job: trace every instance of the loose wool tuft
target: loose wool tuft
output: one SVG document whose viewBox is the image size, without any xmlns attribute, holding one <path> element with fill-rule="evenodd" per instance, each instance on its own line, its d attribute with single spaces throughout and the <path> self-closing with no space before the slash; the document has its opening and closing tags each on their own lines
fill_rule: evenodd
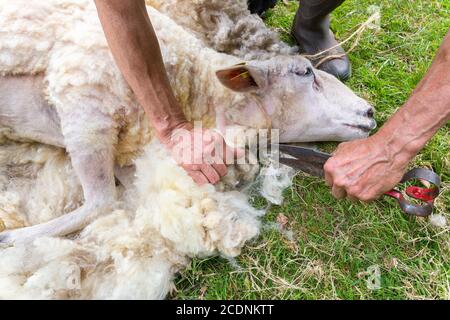
<svg viewBox="0 0 450 320">
<path fill-rule="evenodd" d="M 447 220 L 445 216 L 441 214 L 433 214 L 429 216 L 429 223 L 434 226 L 436 227 L 445 228 L 447 225 Z"/>
<path fill-rule="evenodd" d="M 272 162 L 268 165 L 267 165 L 261 169 L 261 173 L 259 177 L 262 180 L 260 189 L 261 195 L 265 198 L 270 202 L 274 204 L 281 205 L 283 201 L 283 197 L 282 192 L 287 188 L 291 186 L 293 177 L 295 172 L 292 168 L 274 163 Z"/>
</svg>

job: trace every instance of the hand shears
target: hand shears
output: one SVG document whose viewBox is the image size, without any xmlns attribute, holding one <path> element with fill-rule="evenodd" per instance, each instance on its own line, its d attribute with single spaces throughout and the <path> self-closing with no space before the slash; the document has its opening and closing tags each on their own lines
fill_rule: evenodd
<svg viewBox="0 0 450 320">
<path fill-rule="evenodd" d="M 430 215 L 433 209 L 434 200 L 439 194 L 441 181 L 439 176 L 431 170 L 423 168 L 414 168 L 406 173 L 403 177 L 400 183 L 405 183 L 412 180 L 423 180 L 428 182 L 433 185 L 428 188 L 413 186 L 406 187 L 406 194 L 410 197 L 422 201 L 423 205 L 414 204 L 408 201 L 402 192 L 397 189 L 393 189 L 384 194 L 396 199 L 399 204 L 402 211 L 409 215 L 424 217 Z M 327 153 L 292 145 L 284 144 L 272 144 L 272 150 L 279 150 L 281 154 L 287 154 L 294 158 L 290 158 L 280 155 L 279 162 L 300 171 L 316 176 L 325 178 L 323 166 L 332 155 Z"/>
</svg>

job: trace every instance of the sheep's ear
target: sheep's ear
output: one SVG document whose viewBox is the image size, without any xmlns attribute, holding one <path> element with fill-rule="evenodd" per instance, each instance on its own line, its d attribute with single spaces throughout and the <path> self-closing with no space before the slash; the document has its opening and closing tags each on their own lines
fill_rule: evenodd
<svg viewBox="0 0 450 320">
<path fill-rule="evenodd" d="M 222 84 L 226 87 L 234 91 L 241 92 L 246 92 L 255 91 L 265 86 L 265 79 L 263 71 L 258 68 L 250 66 L 244 63 L 242 63 L 223 70 L 218 70 L 216 73 L 217 77 Z"/>
</svg>

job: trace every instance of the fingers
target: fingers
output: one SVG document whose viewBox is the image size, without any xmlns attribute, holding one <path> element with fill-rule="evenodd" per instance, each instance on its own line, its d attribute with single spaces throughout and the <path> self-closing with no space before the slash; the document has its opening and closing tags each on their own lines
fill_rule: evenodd
<svg viewBox="0 0 450 320">
<path fill-rule="evenodd" d="M 339 185 L 339 182 L 332 185 L 332 195 L 337 199 L 342 199 L 346 198 L 349 200 L 354 201 L 371 202 L 379 198 L 383 193 L 383 192 L 376 191 L 372 189 L 367 190 L 361 189 L 357 186 Z"/>
<path fill-rule="evenodd" d="M 225 176 L 227 173 L 227 166 L 224 164 L 217 164 L 213 163 L 212 165 L 213 167 L 221 177 Z"/>
<path fill-rule="evenodd" d="M 354 192 L 355 188 L 349 187 L 344 183 L 342 177 L 340 182 L 335 178 L 334 174 L 336 171 L 336 169 L 333 158 L 331 158 L 324 164 L 325 181 L 327 186 L 331 187 L 332 191 L 332 195 L 337 199 L 342 199 L 346 198 L 352 201 L 356 201 L 359 199 L 357 192 Z"/>
<path fill-rule="evenodd" d="M 202 185 L 206 183 L 214 184 L 220 181 L 221 178 L 227 174 L 227 168 L 226 164 L 233 163 L 235 158 L 239 159 L 245 156 L 245 150 L 234 148 L 227 146 L 222 136 L 218 133 L 207 130 L 199 133 L 195 132 L 191 132 L 191 140 L 200 135 L 203 144 L 198 148 L 192 149 L 191 144 L 185 145 L 181 144 L 180 149 L 190 156 L 182 159 L 192 159 L 188 161 L 178 161 L 198 185 Z M 230 158 L 231 162 L 227 162 Z"/>
<path fill-rule="evenodd" d="M 215 184 L 220 181 L 220 178 L 226 174 L 227 170 L 226 165 L 220 165 L 200 164 L 202 165 L 187 166 L 183 166 L 184 168 L 195 182 L 200 185 L 208 183 Z"/>
<path fill-rule="evenodd" d="M 332 195 L 337 199 L 342 199 L 346 197 L 347 193 L 345 189 L 343 186 L 337 185 L 335 180 L 333 174 L 335 170 L 332 157 L 325 164 L 324 166 L 325 180 L 327 186 L 331 187 L 332 191 Z"/>
<path fill-rule="evenodd" d="M 201 171 L 197 171 L 187 170 L 188 175 L 194 180 L 194 182 L 201 186 L 210 182 L 208 180 Z"/>
<path fill-rule="evenodd" d="M 379 198 L 383 193 L 378 189 L 379 185 L 378 184 L 374 186 L 367 188 L 362 187 L 360 181 L 354 181 L 350 180 L 345 177 L 339 176 L 334 179 L 332 175 L 328 174 L 327 185 L 331 185 L 332 195 L 337 199 L 342 199 L 347 198 L 348 200 L 355 201 L 370 202 Z"/>
<path fill-rule="evenodd" d="M 219 182 L 221 176 L 219 174 L 213 167 L 213 166 L 208 164 L 204 164 L 202 165 L 201 166 L 201 171 L 203 174 L 211 184 L 215 184 L 215 183 Z"/>
<path fill-rule="evenodd" d="M 369 203 L 377 199 L 383 195 L 383 192 L 379 191 L 378 186 L 378 185 L 374 187 L 376 188 L 368 188 L 356 195 L 357 199 L 363 202 Z"/>
</svg>

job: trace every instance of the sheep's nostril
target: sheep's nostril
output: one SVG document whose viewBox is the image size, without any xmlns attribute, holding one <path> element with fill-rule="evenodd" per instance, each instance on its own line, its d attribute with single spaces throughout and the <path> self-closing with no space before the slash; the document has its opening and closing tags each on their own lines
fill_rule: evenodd
<svg viewBox="0 0 450 320">
<path fill-rule="evenodd" d="M 373 108 L 370 108 L 366 113 L 367 117 L 372 118 L 374 117 L 374 112 Z"/>
</svg>

